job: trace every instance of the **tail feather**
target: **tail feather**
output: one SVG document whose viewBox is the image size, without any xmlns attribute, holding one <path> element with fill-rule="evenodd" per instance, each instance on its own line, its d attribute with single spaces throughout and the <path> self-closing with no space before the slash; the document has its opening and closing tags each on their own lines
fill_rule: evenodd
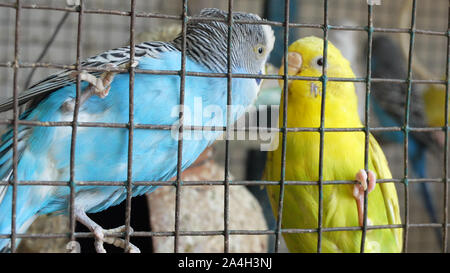
<svg viewBox="0 0 450 273">
<path fill-rule="evenodd" d="M 33 192 L 42 186 L 21 186 L 17 188 L 16 203 L 16 232 L 18 233 L 25 232 L 36 216 L 37 210 L 32 208 L 37 208 L 40 206 L 31 206 L 33 200 L 40 199 L 33 196 Z M 0 188 L 0 235 L 11 235 L 12 204 L 13 186 L 2 185 Z M 12 130 L 10 130 L 1 137 L 2 143 L 0 146 L 0 175 L 1 181 L 10 181 L 13 175 L 12 173 L 13 137 L 14 135 Z M 19 163 L 25 148 L 26 141 L 31 132 L 30 127 L 22 126 L 18 130 L 17 139 L 18 143 L 17 148 Z M 10 239 L 0 238 L 0 252 L 7 252 L 9 249 L 11 244 Z"/>
<path fill-rule="evenodd" d="M 18 187 L 16 197 L 16 222 L 15 220 L 16 233 L 21 233 L 25 232 L 37 216 L 37 211 L 39 206 L 32 205 L 33 201 L 33 194 L 37 186 L 24 186 L 22 187 Z M 11 235 L 12 227 L 12 197 L 13 187 L 9 185 L 3 199 L 0 204 L 0 235 Z M 11 242 L 9 238 L 0 238 L 0 252 L 8 252 L 11 245 Z M 18 238 L 16 245 L 21 241 Z"/>
</svg>

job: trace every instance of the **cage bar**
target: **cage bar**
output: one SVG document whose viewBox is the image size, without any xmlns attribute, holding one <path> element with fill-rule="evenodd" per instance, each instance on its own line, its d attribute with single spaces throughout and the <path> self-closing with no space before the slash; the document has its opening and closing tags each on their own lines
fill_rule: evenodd
<svg viewBox="0 0 450 273">
<path fill-rule="evenodd" d="M 365 97 L 365 127 L 364 134 L 365 132 L 364 155 L 364 167 L 366 172 L 370 171 L 369 170 L 369 146 L 370 132 L 369 128 L 370 116 L 370 99 L 371 77 L 372 46 L 373 32 L 373 6 L 369 4 L 368 7 L 368 14 L 367 39 L 368 43 L 367 58 L 367 69 Z M 364 210 L 362 231 L 361 235 L 361 239 L 360 252 L 364 254 L 365 248 L 365 244 L 367 232 L 368 202 L 368 192 L 367 189 L 364 193 Z"/>
<path fill-rule="evenodd" d="M 186 38 L 187 24 L 188 20 L 187 13 L 188 6 L 187 5 L 187 0 L 183 0 L 182 5 L 183 5 L 182 16 L 182 44 L 181 61 L 180 80 L 180 99 L 179 128 L 178 135 L 179 133 L 177 156 L 177 166 L 176 187 L 175 220 L 174 251 L 176 254 L 179 250 L 180 218 L 180 204 L 182 184 L 181 176 L 182 172 L 182 159 L 183 143 L 184 121 L 184 110 L 185 90 L 186 68 Z"/>
<path fill-rule="evenodd" d="M 328 20 L 329 22 L 328 13 L 328 0 L 324 0 L 324 13 L 323 36 L 323 61 L 321 81 L 322 85 L 321 109 L 320 116 L 320 124 L 319 131 L 320 135 L 319 146 L 319 161 L 318 186 L 319 190 L 318 203 L 318 227 L 317 231 L 318 233 L 317 252 L 320 253 L 321 249 L 323 222 L 323 168 L 324 146 L 325 130 L 324 132 L 325 118 L 325 107 L 326 93 L 328 78 L 327 80 L 328 48 Z"/>
<path fill-rule="evenodd" d="M 282 93 L 283 91 L 283 122 L 282 126 L 280 130 L 282 134 L 282 143 L 281 166 L 281 171 L 279 184 L 280 186 L 279 195 L 279 199 L 276 223 L 275 244 L 274 250 L 277 254 L 279 251 L 279 246 L 281 241 L 282 227 L 281 228 L 284 202 L 285 175 L 286 157 L 286 152 L 287 124 L 288 82 L 288 60 L 287 56 L 288 54 L 289 32 L 289 28 L 290 24 L 289 19 L 289 0 L 285 0 L 285 4 L 284 15 L 285 19 L 284 26 L 284 39 L 283 43 L 284 47 L 284 64 L 283 79 L 284 81 Z"/>
<path fill-rule="evenodd" d="M 410 37 L 410 41 L 408 61 L 407 89 L 407 93 L 405 107 L 405 115 L 403 133 L 404 131 L 404 177 L 405 199 L 405 222 L 404 239 L 404 243 L 403 247 L 405 252 L 407 252 L 408 241 L 409 225 L 409 212 L 410 206 L 408 181 L 409 177 L 408 172 L 408 166 L 409 162 L 408 158 L 409 134 L 409 120 L 411 99 L 412 85 L 411 81 L 412 77 L 412 64 L 414 47 L 414 43 L 416 19 L 416 0 L 413 0 L 412 3 L 411 18 Z"/>
<path fill-rule="evenodd" d="M 135 14 L 136 6 L 136 0 L 131 0 L 130 5 L 130 27 L 129 31 L 130 39 L 130 58 L 128 70 L 129 70 L 129 119 L 128 130 L 127 173 L 126 193 L 125 221 L 125 245 L 129 247 L 130 239 L 130 235 L 132 231 L 130 224 L 131 222 L 131 205 L 132 191 L 133 169 L 133 154 L 134 132 L 134 92 L 135 72 L 134 68 L 135 56 L 135 22 L 136 18 Z M 129 249 L 125 248 L 124 250 L 126 253 Z"/>
<path fill-rule="evenodd" d="M 231 127 L 231 115 L 232 95 L 232 60 L 231 56 L 232 52 L 232 35 L 234 19 L 233 18 L 233 0 L 228 0 L 228 10 L 227 25 L 228 25 L 227 46 L 227 102 L 226 131 L 225 146 L 224 187 L 224 252 L 227 253 L 229 252 L 229 237 L 230 239 L 229 230 L 229 212 L 230 210 L 229 205 L 230 187 L 229 189 L 230 163 L 230 143 L 229 141 L 232 131 L 228 129 Z"/>
<path fill-rule="evenodd" d="M 31 186 L 70 186 L 70 182 L 64 181 L 51 181 L 29 180 L 24 181 L 17 181 L 18 186 L 28 185 Z M 92 186 L 96 185 L 103 186 L 123 186 L 127 184 L 127 181 L 76 181 L 76 186 Z M 133 181 L 132 186 L 175 186 L 177 182 L 169 181 Z M 225 185 L 223 180 L 203 180 L 199 181 L 183 181 L 183 186 L 217 185 Z M 446 183 L 442 178 L 411 178 L 407 181 L 410 183 Z M 355 180 L 327 180 L 323 181 L 323 185 L 327 185 L 352 184 L 356 184 Z M 285 185 L 317 185 L 317 181 L 309 181 L 285 180 Z M 233 181 L 229 181 L 229 186 L 242 185 L 254 185 L 256 181 L 248 180 L 235 180 Z M 377 183 L 394 183 L 401 184 L 404 182 L 404 178 L 394 179 L 381 179 L 377 180 Z M 258 180 L 258 185 L 279 185 L 279 181 L 262 180 Z M 9 182 L 4 181 L 0 182 L 0 186 L 9 185 Z M 448 182 L 450 179 L 447 179 Z"/>
<path fill-rule="evenodd" d="M 444 135 L 445 133 L 444 150 L 444 162 L 443 179 L 444 183 L 443 198 L 443 209 L 442 242 L 443 240 L 442 248 L 442 252 L 445 253 L 448 251 L 448 211 L 449 207 L 448 184 L 449 171 L 448 167 L 449 161 L 449 145 L 448 141 L 449 135 L 449 88 L 450 66 L 450 31 L 447 31 L 447 58 L 446 69 L 445 102 L 445 108 L 444 112 L 445 118 Z M 448 19 L 449 17 L 448 29 L 450 29 L 450 4 L 448 10 Z"/>
<path fill-rule="evenodd" d="M 17 181 L 18 153 L 17 147 L 18 143 L 17 137 L 18 133 L 18 127 L 19 111 L 17 97 L 18 99 L 18 81 L 19 69 L 17 65 L 19 62 L 19 44 L 20 26 L 21 4 L 20 0 L 16 0 L 15 30 L 14 47 L 13 88 L 13 174 L 12 172 L 13 178 L 12 185 L 13 189 L 12 198 L 11 226 L 11 232 L 10 236 L 11 240 L 11 251 L 13 254 L 16 250 L 16 211 L 17 189 Z"/>
<path fill-rule="evenodd" d="M 76 67 L 77 74 L 76 79 L 76 85 L 75 102 L 73 116 L 73 121 L 71 122 L 72 132 L 71 136 L 70 155 L 70 178 L 69 185 L 70 189 L 69 202 L 69 217 L 70 241 L 75 241 L 75 229 L 76 225 L 75 206 L 76 183 L 75 174 L 75 164 L 76 142 L 78 126 L 78 119 L 80 103 L 81 87 L 81 81 L 80 74 L 82 71 L 82 40 L 83 22 L 83 18 L 84 0 L 80 0 L 80 4 L 78 10 L 77 38 Z"/>
</svg>

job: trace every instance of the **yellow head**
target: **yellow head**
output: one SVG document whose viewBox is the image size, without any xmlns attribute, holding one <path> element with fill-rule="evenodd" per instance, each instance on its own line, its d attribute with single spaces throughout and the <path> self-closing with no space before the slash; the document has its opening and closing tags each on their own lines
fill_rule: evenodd
<svg viewBox="0 0 450 273">
<path fill-rule="evenodd" d="M 321 77 L 324 63 L 323 54 L 323 40 L 314 36 L 310 36 L 298 40 L 291 44 L 288 49 L 288 75 L 304 76 L 309 77 Z M 326 101 L 325 111 L 331 114 L 339 114 L 343 111 L 355 116 L 359 119 L 357 112 L 357 99 L 353 82 L 331 81 L 327 81 L 326 90 Z M 314 108 L 307 111 L 315 110 L 320 112 L 322 93 L 322 81 L 298 80 L 289 80 L 288 96 L 289 106 L 291 105 L 303 108 Z M 328 78 L 354 78 L 355 76 L 351 69 L 350 64 L 342 55 L 340 51 L 330 42 L 328 42 L 327 57 L 327 70 L 326 74 Z M 284 67 L 282 66 L 279 71 L 280 76 L 284 74 Z M 283 87 L 284 80 L 280 80 L 281 87 Z"/>
</svg>

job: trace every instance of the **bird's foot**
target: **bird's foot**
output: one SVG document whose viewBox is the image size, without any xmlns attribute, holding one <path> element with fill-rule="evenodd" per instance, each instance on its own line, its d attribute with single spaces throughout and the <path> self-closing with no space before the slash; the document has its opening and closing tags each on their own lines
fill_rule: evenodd
<svg viewBox="0 0 450 273">
<path fill-rule="evenodd" d="M 127 244 L 124 239 L 113 237 L 116 233 L 125 232 L 126 230 L 126 226 L 122 226 L 115 228 L 106 230 L 89 218 L 86 214 L 83 209 L 75 208 L 75 215 L 77 220 L 88 228 L 92 232 L 94 233 L 95 240 L 94 245 L 97 253 L 107 253 L 104 247 L 104 243 L 111 244 L 117 247 L 123 248 L 126 252 L 131 253 L 140 253 L 140 249 L 135 246 L 129 242 Z M 132 233 L 134 231 L 130 228 Z"/>
<path fill-rule="evenodd" d="M 117 72 L 105 72 L 98 77 L 98 78 L 91 74 L 87 72 L 83 71 L 79 72 L 78 71 L 74 71 L 69 75 L 74 78 L 79 74 L 81 81 L 85 81 L 89 83 L 89 85 L 82 93 L 81 91 L 79 102 L 81 107 L 91 96 L 96 95 L 101 98 L 105 98 L 109 93 L 111 86 L 110 86 Z M 62 109 L 67 112 L 73 112 L 75 108 L 75 98 L 71 98 L 62 104 Z M 109 68 L 115 67 L 111 64 L 106 64 L 106 67 Z"/>
<path fill-rule="evenodd" d="M 110 85 L 112 82 L 117 72 L 107 71 L 101 74 L 98 78 L 93 75 L 89 73 L 84 71 L 79 72 L 74 70 L 70 76 L 75 77 L 79 74 L 81 81 L 85 81 L 89 83 L 88 88 L 84 92 L 86 98 L 81 99 L 86 99 L 93 95 L 97 95 L 101 98 L 105 98 L 108 94 L 111 87 Z M 115 67 L 111 64 L 105 64 L 106 68 L 112 68 Z"/>
<path fill-rule="evenodd" d="M 111 86 L 115 76 L 119 72 L 107 71 L 101 74 L 98 78 L 91 74 L 85 71 L 77 72 L 79 71 L 73 71 L 69 76 L 75 78 L 78 74 L 81 81 L 85 81 L 89 83 L 89 86 L 81 93 L 79 102 L 82 106 L 92 95 L 96 95 L 101 98 L 105 98 L 109 93 Z M 69 112 L 73 112 L 75 108 L 75 99 L 71 98 L 65 102 L 62 106 L 62 110 Z M 135 60 L 132 64 L 128 63 L 124 64 L 118 66 L 118 68 L 124 68 L 137 67 L 139 63 Z M 111 64 L 106 64 L 105 67 L 108 68 L 114 68 L 115 66 Z"/>
<path fill-rule="evenodd" d="M 358 221 L 360 226 L 364 225 L 363 224 L 364 214 L 364 193 L 366 189 L 369 194 L 375 187 L 376 183 L 376 174 L 370 170 L 367 172 L 364 170 L 360 170 L 356 175 L 356 181 L 360 183 L 359 184 L 354 185 L 353 191 L 353 195 L 355 199 L 357 204 L 358 214 Z"/>
<path fill-rule="evenodd" d="M 95 237 L 95 248 L 98 253 L 106 253 L 103 244 L 105 243 L 113 245 L 117 247 L 125 249 L 129 253 L 140 253 L 139 248 L 134 245 L 130 243 L 127 244 L 125 240 L 117 237 L 112 237 L 115 233 L 126 232 L 126 226 L 124 225 L 119 227 L 111 229 L 105 230 L 99 226 L 101 228 L 96 228 L 92 231 Z M 130 228 L 130 231 L 133 232 L 132 228 Z"/>
</svg>

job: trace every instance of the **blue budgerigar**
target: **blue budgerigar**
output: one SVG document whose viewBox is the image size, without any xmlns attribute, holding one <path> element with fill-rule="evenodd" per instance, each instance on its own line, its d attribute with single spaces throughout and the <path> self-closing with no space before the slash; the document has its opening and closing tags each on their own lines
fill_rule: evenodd
<svg viewBox="0 0 450 273">
<path fill-rule="evenodd" d="M 405 119 L 405 110 L 407 91 L 407 85 L 403 83 L 379 82 L 371 82 L 372 91 L 371 93 L 373 110 L 382 126 L 403 126 Z M 407 79 L 407 63 L 402 54 L 400 46 L 393 40 L 385 36 L 382 35 L 374 37 L 372 47 L 372 77 L 376 78 L 399 79 Z M 438 152 L 439 147 L 438 143 L 431 134 L 422 132 L 410 131 L 408 142 L 408 153 L 409 163 L 416 177 L 421 178 L 427 178 L 426 165 L 426 153 L 427 149 Z M 410 101 L 409 122 L 409 127 L 427 127 L 423 102 L 421 94 L 416 86 L 412 85 Z M 431 222 L 438 222 L 435 206 L 429 187 L 426 183 L 419 183 L 420 191 L 423 197 L 426 208 L 430 216 Z M 404 140 L 403 132 L 383 132 L 382 137 L 386 140 L 403 144 Z"/>
<path fill-rule="evenodd" d="M 227 107 L 227 78 L 215 77 L 185 76 L 185 112 L 184 125 L 226 127 L 227 109 L 236 109 L 229 115 L 233 123 L 255 99 L 259 90 L 261 79 L 245 78 L 232 78 L 232 107 Z M 49 127 L 20 125 L 18 129 L 18 158 L 17 181 L 70 181 L 70 153 L 72 128 L 68 126 Z M 127 181 L 128 129 L 121 128 L 78 127 L 75 150 L 75 181 Z M 129 123 L 129 73 L 89 73 L 85 72 L 80 74 L 82 81 L 78 122 Z M 219 18 L 219 21 L 191 20 L 187 22 L 186 47 L 186 72 L 227 73 L 228 13 L 213 8 L 201 10 L 199 17 Z M 136 73 L 134 84 L 134 123 L 177 126 L 179 120 L 180 86 L 180 76 Z M 132 181 L 169 181 L 177 174 L 178 130 L 146 129 L 134 129 Z M 34 85 L 19 96 L 19 104 L 29 103 L 26 111 L 20 116 L 21 120 L 49 122 L 56 121 L 72 121 L 76 89 L 74 72 L 66 70 L 48 77 Z M 149 70 L 181 70 L 182 35 L 170 42 L 145 42 L 135 46 L 135 63 L 130 65 L 130 47 L 124 47 L 111 50 L 87 59 L 82 63 L 82 67 L 122 67 L 136 64 L 138 69 Z M 268 57 L 274 45 L 274 33 L 269 25 L 233 23 L 231 37 L 231 68 L 233 73 L 262 74 Z M 66 186 L 28 185 L 17 185 L 16 231 L 23 234 L 38 215 L 52 213 L 68 213 L 70 188 Z M 105 236 L 107 232 L 89 218 L 85 213 L 95 213 L 122 202 L 126 197 L 126 187 L 120 186 L 75 185 L 75 218 L 95 233 L 97 251 L 104 252 L 103 242 L 110 243 Z M 222 132 L 210 131 L 193 134 L 185 128 L 182 155 L 182 170 L 186 169 Z M 13 178 L 12 155 L 13 130 L 3 135 L 0 147 L 0 176 L 4 182 Z M 12 198 L 13 186 L 0 186 L 0 234 L 11 234 Z M 261 21 L 261 17 L 249 13 L 233 12 L 233 20 Z M 133 196 L 154 191 L 155 186 L 135 186 L 131 187 Z M 0 111 L 11 109 L 13 103 L 11 99 L 0 102 Z M 0 239 L 0 250 L 7 251 L 10 247 L 10 239 Z M 192 113 L 200 104 L 204 110 L 198 118 L 192 117 Z M 134 246 L 124 244 L 120 247 L 138 251 Z"/>
</svg>

